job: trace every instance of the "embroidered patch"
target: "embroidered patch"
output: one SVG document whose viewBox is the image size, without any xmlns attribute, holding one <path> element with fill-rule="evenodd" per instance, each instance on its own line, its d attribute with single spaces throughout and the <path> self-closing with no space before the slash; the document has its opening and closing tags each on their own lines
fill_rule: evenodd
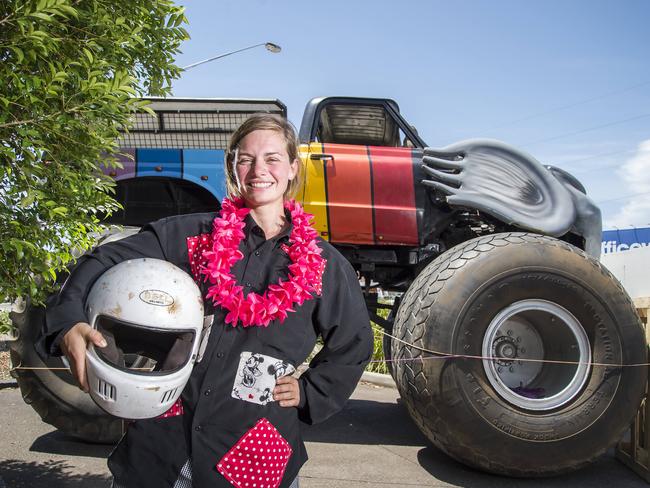
<svg viewBox="0 0 650 488">
<path fill-rule="evenodd" d="M 272 392 L 276 384 L 277 379 L 284 376 L 291 375 L 295 370 L 293 365 L 285 361 L 261 354 L 245 351 L 241 353 L 236 376 L 234 382 L 232 392 L 232 397 L 238 399 L 262 405 L 264 405 L 273 400 Z"/>
<path fill-rule="evenodd" d="M 238 488 L 277 488 L 281 482 L 292 451 L 291 447 L 272 424 L 265 418 L 261 418 L 223 457 L 216 466 L 218 471 L 234 486 Z"/>
</svg>

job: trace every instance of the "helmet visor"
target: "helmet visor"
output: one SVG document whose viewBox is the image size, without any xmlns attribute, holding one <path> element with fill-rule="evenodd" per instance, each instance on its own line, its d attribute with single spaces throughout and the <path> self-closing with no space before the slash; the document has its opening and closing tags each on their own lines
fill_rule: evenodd
<svg viewBox="0 0 650 488">
<path fill-rule="evenodd" d="M 108 343 L 105 348 L 94 347 L 98 357 L 108 364 L 120 370 L 143 374 L 169 374 L 182 368 L 191 358 L 195 334 L 193 330 L 181 329 L 175 330 L 146 327 L 120 320 L 114 317 L 101 315 L 96 318 L 95 327 L 104 337 Z"/>
</svg>

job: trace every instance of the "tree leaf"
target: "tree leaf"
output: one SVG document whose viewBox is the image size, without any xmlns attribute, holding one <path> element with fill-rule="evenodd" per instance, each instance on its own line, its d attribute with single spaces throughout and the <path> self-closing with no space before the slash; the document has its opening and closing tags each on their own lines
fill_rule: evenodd
<svg viewBox="0 0 650 488">
<path fill-rule="evenodd" d="M 10 49 L 16 54 L 17 58 L 17 62 L 21 64 L 24 59 L 24 53 L 22 49 L 16 46 L 9 46 L 9 50 Z"/>
<path fill-rule="evenodd" d="M 52 16 L 49 15 L 41 12 L 35 12 L 31 14 L 30 13 L 30 17 L 33 17 L 49 22 L 53 20 Z"/>
<path fill-rule="evenodd" d="M 90 50 L 84 47 L 82 50 L 91 65 L 93 63 L 94 59 L 93 55 Z"/>
</svg>

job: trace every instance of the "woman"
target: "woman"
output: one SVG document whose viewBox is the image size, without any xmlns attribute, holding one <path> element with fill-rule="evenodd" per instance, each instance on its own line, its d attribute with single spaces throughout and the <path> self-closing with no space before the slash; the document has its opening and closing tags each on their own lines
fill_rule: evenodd
<svg viewBox="0 0 650 488">
<path fill-rule="evenodd" d="M 101 334 L 88 325 L 83 302 L 91 285 L 108 267 L 130 258 L 148 257 L 168 260 L 195 276 L 206 299 L 206 315 L 215 314 L 203 360 L 195 366 L 181 397 L 183 414 L 134 422 L 108 460 L 117 487 L 181 487 L 254 486 L 238 479 L 227 462 L 232 448 L 265 417 L 290 447 L 290 457 L 273 467 L 283 474 L 275 480 L 256 473 L 256 486 L 297 486 L 298 471 L 307 458 L 298 422 L 317 423 L 341 409 L 354 388 L 372 352 L 372 337 L 365 305 L 354 269 L 332 246 L 318 238 L 301 208 L 290 199 L 299 186 L 302 170 L 295 131 L 287 121 L 274 115 L 258 114 L 245 121 L 232 136 L 226 162 L 226 175 L 230 199 L 223 202 L 221 213 L 197 214 L 172 217 L 147 225 L 135 236 L 100 247 L 80 259 L 54 304 L 47 309 L 45 334 L 42 343 L 51 354 L 65 354 L 82 389 L 87 390 L 85 371 L 85 350 L 90 341 L 100 348 L 106 346 Z M 255 361 L 267 356 L 294 367 L 305 361 L 320 334 L 325 344 L 298 380 L 281 368 L 269 403 L 253 403 L 237 394 L 242 364 L 251 371 L 248 381 L 254 381 Z"/>
</svg>

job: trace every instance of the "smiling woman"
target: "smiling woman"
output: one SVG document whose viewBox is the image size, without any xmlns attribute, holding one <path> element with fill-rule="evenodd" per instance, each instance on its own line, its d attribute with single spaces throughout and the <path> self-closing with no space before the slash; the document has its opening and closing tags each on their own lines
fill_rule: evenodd
<svg viewBox="0 0 650 488">
<path fill-rule="evenodd" d="M 206 342 L 177 403 L 159 417 L 133 422 L 108 460 L 115 487 L 157 488 L 161 486 L 227 487 L 245 475 L 261 488 L 297 488 L 297 475 L 306 458 L 299 422 L 319 423 L 342 408 L 355 387 L 372 353 L 372 337 L 365 305 L 355 270 L 333 246 L 319 238 L 309 216 L 291 197 L 299 187 L 301 167 L 295 131 L 285 119 L 267 114 L 256 114 L 234 132 L 225 162 L 229 197 L 222 200 L 220 211 L 170 217 L 148 224 L 138 234 L 104 245 L 82 258 L 47 311 L 43 346 L 51 354 L 65 354 L 71 363 L 74 376 L 83 388 L 96 388 L 96 382 L 86 380 L 84 357 L 89 343 L 99 350 L 108 347 L 102 331 L 84 309 L 84 298 L 95 279 L 126 261 L 141 258 L 162 259 L 191 274 L 200 287 L 205 310 Z M 247 464 L 258 466 L 258 471 L 247 473 L 238 463 L 249 442 L 258 435 L 270 436 L 269 443 L 281 450 L 282 456 L 271 464 L 264 450 L 245 452 Z M 309 369 L 296 379 L 291 372 L 307 358 L 319 336 L 325 338 L 322 350 L 311 360 Z M 164 290 L 165 280 L 161 278 L 160 290 Z"/>
</svg>

